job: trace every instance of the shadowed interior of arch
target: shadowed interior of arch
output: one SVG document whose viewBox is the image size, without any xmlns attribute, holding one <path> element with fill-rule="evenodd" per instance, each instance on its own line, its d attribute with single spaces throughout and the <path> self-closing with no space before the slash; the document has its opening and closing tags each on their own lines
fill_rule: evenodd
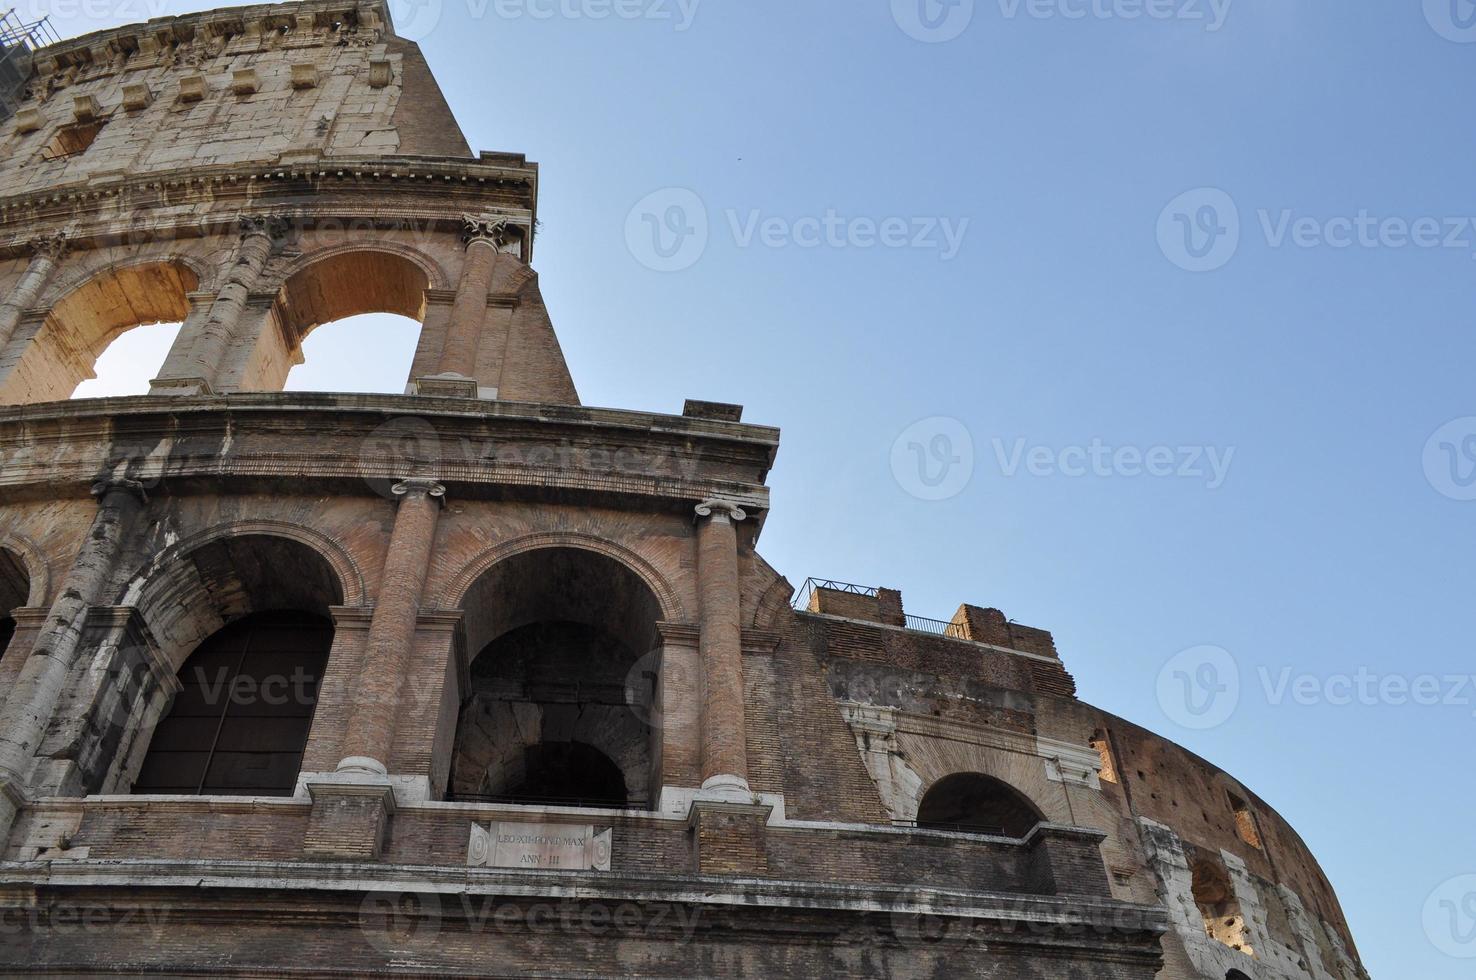
<svg viewBox="0 0 1476 980">
<path fill-rule="evenodd" d="M 30 590 L 30 578 L 20 557 L 7 549 L 0 547 L 0 657 L 4 654 L 15 632 L 16 624 L 13 614 L 15 610 L 26 605 Z"/>
<path fill-rule="evenodd" d="M 548 548 L 518 554 L 496 564 L 475 582 L 463 602 L 468 648 L 479 651 L 472 662 L 458 722 L 449 795 L 458 799 L 485 799 L 514 803 L 611 807 L 648 805 L 658 782 L 659 755 L 656 729 L 651 725 L 657 685 L 659 603 L 639 575 L 611 557 L 575 548 Z"/>
<path fill-rule="evenodd" d="M 918 827 L 1022 838 L 1044 819 L 1041 812 L 1025 795 L 1001 780 L 979 773 L 956 773 L 939 780 L 931 786 L 920 803 L 917 819 Z"/>
<path fill-rule="evenodd" d="M 24 352 L 0 391 L 0 404 L 20 404 L 119 394 L 145 394 L 190 308 L 189 294 L 200 286 L 196 273 L 178 261 L 116 267 L 99 273 L 60 299 L 39 324 L 22 324 L 11 344 L 24 344 Z"/>
</svg>

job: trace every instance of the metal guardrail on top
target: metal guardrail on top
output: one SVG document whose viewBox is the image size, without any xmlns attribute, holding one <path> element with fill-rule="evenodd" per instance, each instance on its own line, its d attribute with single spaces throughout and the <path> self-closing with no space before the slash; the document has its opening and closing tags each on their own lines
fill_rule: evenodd
<svg viewBox="0 0 1476 980">
<path fill-rule="evenodd" d="M 0 121 L 13 114 L 18 104 L 20 94 L 31 75 L 34 51 L 42 47 L 57 43 L 61 40 L 46 18 L 33 22 L 24 22 L 13 9 L 0 16 Z"/>
<path fill-rule="evenodd" d="M 815 589 L 820 589 L 876 598 L 879 588 L 811 577 L 807 579 L 793 601 L 794 608 L 807 611 Z M 963 624 L 907 614 L 905 618 L 908 629 L 961 639 L 968 639 Z"/>
</svg>

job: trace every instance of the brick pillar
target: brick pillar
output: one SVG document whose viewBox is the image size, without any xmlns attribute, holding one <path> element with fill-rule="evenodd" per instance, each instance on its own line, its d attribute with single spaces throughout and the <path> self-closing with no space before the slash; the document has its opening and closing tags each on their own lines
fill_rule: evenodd
<svg viewBox="0 0 1476 980">
<path fill-rule="evenodd" d="M 42 292 L 51 279 L 66 249 L 66 240 L 59 235 L 31 242 L 32 258 L 24 274 L 16 286 L 0 303 L 0 352 L 4 349 L 13 337 L 15 329 L 24 313 L 33 307 L 40 298 Z"/>
<path fill-rule="evenodd" d="M 430 480 L 411 479 L 395 485 L 392 492 L 400 497 L 371 623 L 367 648 L 360 670 L 355 699 L 343 744 L 344 757 L 337 770 L 385 774 L 393 742 L 401 691 L 414 640 L 421 593 L 427 575 L 437 522 L 446 488 Z"/>
<path fill-rule="evenodd" d="M 698 582 L 702 708 L 701 772 L 703 789 L 735 796 L 748 797 L 745 717 L 736 529 L 734 523 L 745 518 L 744 510 L 728 501 L 710 500 L 698 505 Z"/>
<path fill-rule="evenodd" d="M 277 239 L 281 237 L 284 227 L 280 219 L 269 216 L 254 216 L 241 219 L 241 237 L 222 286 L 197 330 L 177 375 L 164 376 L 157 380 L 151 392 L 212 393 L 237 324 L 246 306 L 247 297 L 257 285 Z M 170 361 L 178 360 L 171 354 Z"/>
<path fill-rule="evenodd" d="M 78 554 L 61 587 L 47 624 L 38 635 L 0 714 L 0 785 L 4 798 L 0 798 L 0 846 L 8 834 L 29 776 L 33 757 L 58 702 L 75 659 L 88 608 L 99 604 L 121 548 L 146 499 L 141 485 L 128 479 L 97 482 L 91 490 L 100 503 Z"/>
<path fill-rule="evenodd" d="M 446 383 L 452 381 L 472 382 L 464 393 L 475 397 L 477 393 L 475 378 L 477 356 L 487 314 L 489 293 L 496 259 L 504 240 L 504 226 L 498 222 L 466 217 L 466 253 L 437 368 L 438 373 L 432 380 L 442 382 L 435 393 L 453 393 Z"/>
</svg>

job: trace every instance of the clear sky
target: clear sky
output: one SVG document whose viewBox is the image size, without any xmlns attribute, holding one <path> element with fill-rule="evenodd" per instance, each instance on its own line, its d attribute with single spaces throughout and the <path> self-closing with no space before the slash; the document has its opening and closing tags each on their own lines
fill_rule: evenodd
<svg viewBox="0 0 1476 980">
<path fill-rule="evenodd" d="M 541 231 L 535 265 L 584 402 L 678 413 L 685 397 L 744 403 L 747 419 L 784 428 L 762 553 L 797 586 L 810 574 L 902 589 L 909 612 L 945 618 L 965 600 L 1051 630 L 1086 699 L 1164 733 L 1232 772 L 1298 827 L 1334 882 L 1372 975 L 1381 980 L 1471 978 L 1476 898 L 1476 794 L 1469 769 L 1476 699 L 1472 653 L 1476 469 L 1476 268 L 1470 95 L 1476 72 L 1476 6 L 1460 0 L 984 0 L 947 7 L 935 0 L 424 0 L 396 18 L 418 38 L 474 148 L 520 151 L 542 164 Z M 322 330 L 293 383 L 322 388 L 399 390 L 414 339 L 408 326 L 371 320 Z M 100 1 L 54 8 L 62 36 L 196 7 Z"/>
</svg>

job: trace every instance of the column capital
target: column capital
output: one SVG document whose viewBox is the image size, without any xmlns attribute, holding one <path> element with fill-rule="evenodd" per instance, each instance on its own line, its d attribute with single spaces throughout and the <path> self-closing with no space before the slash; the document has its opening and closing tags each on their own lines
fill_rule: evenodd
<svg viewBox="0 0 1476 980">
<path fill-rule="evenodd" d="M 715 521 L 730 522 L 740 522 L 746 519 L 747 514 L 737 503 L 719 498 L 711 498 L 699 503 L 695 508 L 696 519 L 709 518 Z"/>
<path fill-rule="evenodd" d="M 444 498 L 447 488 L 442 484 L 433 480 L 418 478 L 410 478 L 394 484 L 391 488 L 391 493 L 397 497 L 410 497 L 423 495 L 436 500 L 444 505 Z"/>
<path fill-rule="evenodd" d="M 467 248 L 479 243 L 488 245 L 498 252 L 508 252 L 516 254 L 520 251 L 519 244 L 523 231 L 510 215 L 462 213 L 463 229 L 462 239 Z"/>
<path fill-rule="evenodd" d="M 57 232 L 32 239 L 27 244 L 34 258 L 45 258 L 54 262 L 59 260 L 65 254 L 69 247 L 69 241 L 63 233 Z"/>
<path fill-rule="evenodd" d="M 101 501 L 114 491 L 123 491 L 135 497 L 142 503 L 147 503 L 147 494 L 143 483 L 137 480 L 122 478 L 106 478 L 95 481 L 90 488 L 90 493 Z"/>
<path fill-rule="evenodd" d="M 285 238 L 288 226 L 286 218 L 280 215 L 261 213 L 257 214 L 244 214 L 238 217 L 238 231 L 243 239 L 255 236 L 263 236 L 275 243 Z"/>
</svg>

